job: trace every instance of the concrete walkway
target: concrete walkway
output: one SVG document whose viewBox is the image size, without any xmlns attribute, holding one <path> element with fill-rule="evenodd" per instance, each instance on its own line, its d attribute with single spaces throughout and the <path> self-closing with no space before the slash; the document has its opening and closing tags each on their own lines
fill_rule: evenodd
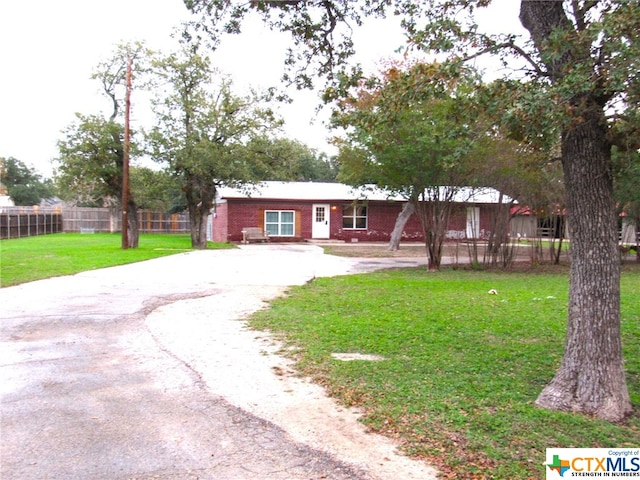
<svg viewBox="0 0 640 480">
<path fill-rule="evenodd" d="M 249 245 L 236 250 L 196 251 L 129 265 L 34 282 L 0 290 L 1 319 L 0 346 L 1 441 L 0 478 L 13 479 L 384 479 L 435 479 L 435 472 L 429 466 L 397 455 L 390 440 L 365 433 L 356 412 L 340 408 L 315 385 L 295 376 L 287 360 L 275 354 L 279 346 L 265 333 L 248 330 L 242 319 L 285 291 L 288 286 L 302 284 L 314 278 L 424 263 L 424 259 L 358 259 L 327 256 L 315 245 Z"/>
</svg>

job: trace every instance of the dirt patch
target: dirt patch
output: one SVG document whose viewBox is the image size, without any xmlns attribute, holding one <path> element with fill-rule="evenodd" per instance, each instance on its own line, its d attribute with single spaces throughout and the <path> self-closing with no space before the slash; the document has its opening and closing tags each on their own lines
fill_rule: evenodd
<svg viewBox="0 0 640 480">
<path fill-rule="evenodd" d="M 350 243 L 326 245 L 321 245 L 326 254 L 345 257 L 364 258 L 427 258 L 427 251 L 424 243 L 402 243 L 397 251 L 389 251 L 387 242 L 374 243 L 363 243 Z M 468 258 L 471 252 L 471 245 L 463 242 L 451 242 L 443 245 L 442 257 L 452 259 L 447 263 L 468 263 Z M 479 258 L 482 258 L 483 253 L 484 243 L 477 245 Z"/>
<path fill-rule="evenodd" d="M 424 243 L 401 245 L 398 251 L 388 251 L 388 243 L 378 243 L 374 244 L 366 243 L 348 243 L 343 244 L 322 246 L 326 254 L 348 257 L 373 258 L 416 257 L 426 257 L 426 250 Z"/>
<path fill-rule="evenodd" d="M 352 353 L 332 353 L 331 357 L 337 360 L 344 361 L 352 361 L 356 360 L 369 361 L 380 361 L 385 360 L 383 356 L 370 354 Z"/>
</svg>

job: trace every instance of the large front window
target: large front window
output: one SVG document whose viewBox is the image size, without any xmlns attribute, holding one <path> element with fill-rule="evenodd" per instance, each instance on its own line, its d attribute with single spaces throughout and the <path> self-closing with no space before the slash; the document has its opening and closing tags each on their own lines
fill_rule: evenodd
<svg viewBox="0 0 640 480">
<path fill-rule="evenodd" d="M 343 208 L 343 229 L 367 229 L 367 207 L 360 205 L 351 205 Z"/>
<path fill-rule="evenodd" d="M 295 229 L 294 226 L 294 222 L 295 216 L 294 211 L 265 211 L 265 229 L 269 234 L 271 236 L 294 236 Z"/>
</svg>

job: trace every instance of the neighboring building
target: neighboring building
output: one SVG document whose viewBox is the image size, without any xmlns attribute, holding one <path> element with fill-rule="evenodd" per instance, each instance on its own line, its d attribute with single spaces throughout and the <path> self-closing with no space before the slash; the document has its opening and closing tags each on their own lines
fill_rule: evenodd
<svg viewBox="0 0 640 480">
<path fill-rule="evenodd" d="M 516 205 L 511 208 L 510 236 L 519 239 L 550 238 L 569 238 L 569 234 L 568 225 L 566 219 L 566 213 L 563 209 L 558 209 L 551 215 L 534 211 L 527 206 Z"/>
<path fill-rule="evenodd" d="M 218 242 L 238 242 L 242 240 L 242 230 L 246 227 L 258 227 L 268 232 L 272 241 L 303 241 L 313 239 L 327 239 L 349 241 L 388 241 L 398 216 L 406 200 L 374 187 L 356 189 L 347 185 L 336 183 L 298 182 L 264 182 L 253 189 L 247 190 L 227 188 L 220 188 L 212 218 L 212 240 Z M 456 206 L 446 233 L 449 239 L 484 238 L 488 236 L 499 199 L 499 192 L 492 189 L 471 190 L 462 188 L 456 199 Z M 424 241 L 423 229 L 415 213 L 406 224 L 402 239 L 412 241 Z"/>
<path fill-rule="evenodd" d="M 13 200 L 12 199 L 8 194 L 7 188 L 5 186 L 1 181 L 0 183 L 0 207 L 11 207 L 15 205 Z"/>
<path fill-rule="evenodd" d="M 637 228 L 635 221 L 624 214 L 622 214 L 620 218 L 619 227 L 619 237 L 621 245 L 637 245 L 640 241 L 640 229 Z"/>
<path fill-rule="evenodd" d="M 0 195 L 0 207 L 10 207 L 14 206 L 14 203 L 10 196 L 6 195 Z"/>
<path fill-rule="evenodd" d="M 515 205 L 510 210 L 511 219 L 510 226 L 510 233 L 511 237 L 519 239 L 528 239 L 539 238 L 546 239 L 553 238 L 557 239 L 561 238 L 570 239 L 570 233 L 566 211 L 559 208 L 551 215 L 538 213 L 525 206 Z M 637 241 L 636 238 L 640 239 L 640 235 L 637 231 L 634 220 L 630 218 L 623 212 L 618 216 L 618 226 L 619 240 L 620 244 L 629 245 L 635 245 Z"/>
</svg>

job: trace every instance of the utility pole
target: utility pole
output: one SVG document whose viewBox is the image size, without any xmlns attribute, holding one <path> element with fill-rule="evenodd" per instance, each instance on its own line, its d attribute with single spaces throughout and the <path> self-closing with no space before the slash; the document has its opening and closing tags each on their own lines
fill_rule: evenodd
<svg viewBox="0 0 640 480">
<path fill-rule="evenodd" d="M 125 112 L 124 139 L 123 166 L 122 195 L 122 249 L 129 249 L 128 221 L 129 185 L 129 166 L 130 144 L 130 110 L 131 104 L 130 100 L 131 88 L 131 81 L 132 59 L 130 56 L 128 59 L 126 74 Z"/>
</svg>

